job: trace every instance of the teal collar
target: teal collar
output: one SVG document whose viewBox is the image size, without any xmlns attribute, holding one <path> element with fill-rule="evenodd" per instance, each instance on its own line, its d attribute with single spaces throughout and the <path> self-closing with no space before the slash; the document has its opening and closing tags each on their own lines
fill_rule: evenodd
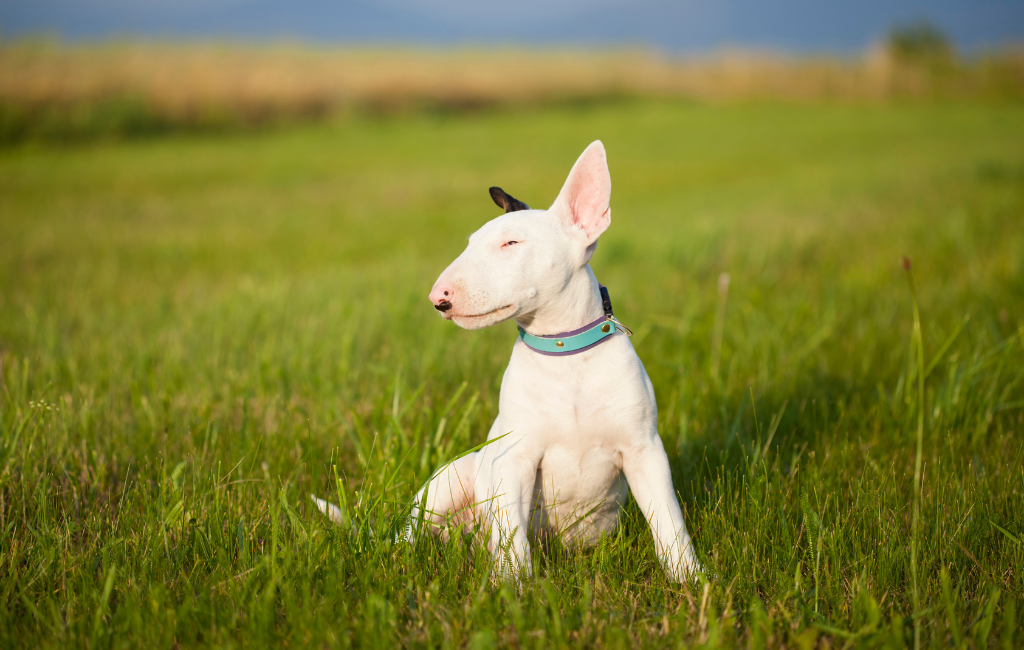
<svg viewBox="0 0 1024 650">
<path fill-rule="evenodd" d="M 528 333 L 519 326 L 520 337 L 526 346 L 542 355 L 551 356 L 567 356 L 577 354 L 596 346 L 610 337 L 620 328 L 624 333 L 631 334 L 628 329 L 618 323 L 613 314 L 609 295 L 606 287 L 599 285 L 604 313 L 600 318 L 578 329 L 558 334 L 537 336 Z"/>
</svg>

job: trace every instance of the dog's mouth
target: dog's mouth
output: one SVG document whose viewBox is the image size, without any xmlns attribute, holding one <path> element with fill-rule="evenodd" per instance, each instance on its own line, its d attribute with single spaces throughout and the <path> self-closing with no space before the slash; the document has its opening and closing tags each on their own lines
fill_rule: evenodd
<svg viewBox="0 0 1024 650">
<path fill-rule="evenodd" d="M 516 308 L 515 304 L 510 304 L 485 313 L 477 314 L 459 314 L 448 312 L 442 314 L 445 319 L 452 320 L 462 327 L 468 329 L 475 329 L 484 327 L 504 320 L 510 316 L 515 312 Z"/>
</svg>

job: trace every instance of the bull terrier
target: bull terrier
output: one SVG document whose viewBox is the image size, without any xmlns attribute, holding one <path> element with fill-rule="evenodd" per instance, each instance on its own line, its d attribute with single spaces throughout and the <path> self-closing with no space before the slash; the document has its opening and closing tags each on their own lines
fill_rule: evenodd
<svg viewBox="0 0 1024 650">
<path fill-rule="evenodd" d="M 415 498 L 406 533 L 407 540 L 422 530 L 445 535 L 452 527 L 474 528 L 486 541 L 499 575 L 531 575 L 531 540 L 552 534 L 582 545 L 592 545 L 615 528 L 630 489 L 649 523 L 662 567 L 672 581 L 685 581 L 700 570 L 673 486 L 668 459 L 657 429 L 657 411 L 653 386 L 629 339 L 629 332 L 613 315 L 609 298 L 589 265 L 601 234 L 609 227 L 611 182 L 604 145 L 596 140 L 579 157 L 550 209 L 535 210 L 496 187 L 490 189 L 493 200 L 506 211 L 473 233 L 464 252 L 440 275 L 428 296 L 441 317 L 471 331 L 514 318 L 520 330 L 500 387 L 499 412 L 489 432 L 486 445 L 453 461 L 436 472 Z M 335 520 L 342 513 L 317 498 L 318 507 Z"/>
</svg>

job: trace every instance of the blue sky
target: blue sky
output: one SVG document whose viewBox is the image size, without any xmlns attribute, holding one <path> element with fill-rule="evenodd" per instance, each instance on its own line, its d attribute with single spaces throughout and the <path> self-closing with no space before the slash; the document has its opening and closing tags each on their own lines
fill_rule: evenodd
<svg viewBox="0 0 1024 650">
<path fill-rule="evenodd" d="M 735 46 L 803 52 L 810 51 L 854 52 L 879 39 L 892 24 L 925 17 L 951 35 L 959 47 L 969 51 L 1015 41 L 1024 43 L 1024 0 L 776 0 L 772 2 L 749 0 L 523 0 L 496 2 L 488 0 L 179 0 L 0 0 L 0 35 L 7 37 L 44 32 L 71 40 L 124 36 L 197 39 L 220 38 L 251 40 L 293 39 L 329 43 L 401 43 L 447 45 L 537 44 L 551 46 L 639 45 L 675 52 L 700 52 Z"/>
</svg>

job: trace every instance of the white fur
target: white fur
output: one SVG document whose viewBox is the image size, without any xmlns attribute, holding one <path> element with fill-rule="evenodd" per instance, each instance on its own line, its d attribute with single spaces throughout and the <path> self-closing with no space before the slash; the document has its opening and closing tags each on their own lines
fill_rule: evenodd
<svg viewBox="0 0 1024 650">
<path fill-rule="evenodd" d="M 498 570 L 505 575 L 531 571 L 529 534 L 542 535 L 554 532 L 581 544 L 595 544 L 601 533 L 613 531 L 630 488 L 650 523 L 662 566 L 673 580 L 682 581 L 700 571 L 673 487 L 668 460 L 657 427 L 654 389 L 628 337 L 618 332 L 598 346 L 573 356 L 553 357 L 538 354 L 517 338 L 501 386 L 498 414 L 487 437 L 497 441 L 442 468 L 418 494 L 410 519 L 410 536 L 422 521 L 433 534 L 444 531 L 446 525 L 474 522 L 485 535 Z M 610 225 L 610 179 L 603 145 L 597 140 L 580 155 L 551 209 L 510 212 L 487 223 L 470 237 L 466 250 L 440 275 L 429 296 L 435 305 L 449 299 L 452 307 L 441 314 L 465 329 L 478 329 L 513 317 L 528 333 L 542 336 L 576 329 L 603 315 L 597 280 L 588 263 L 600 236 Z"/>
<path fill-rule="evenodd" d="M 317 497 L 314 495 L 309 495 L 317 507 L 333 524 L 341 525 L 345 523 L 346 519 L 341 509 L 337 506 Z"/>
</svg>

